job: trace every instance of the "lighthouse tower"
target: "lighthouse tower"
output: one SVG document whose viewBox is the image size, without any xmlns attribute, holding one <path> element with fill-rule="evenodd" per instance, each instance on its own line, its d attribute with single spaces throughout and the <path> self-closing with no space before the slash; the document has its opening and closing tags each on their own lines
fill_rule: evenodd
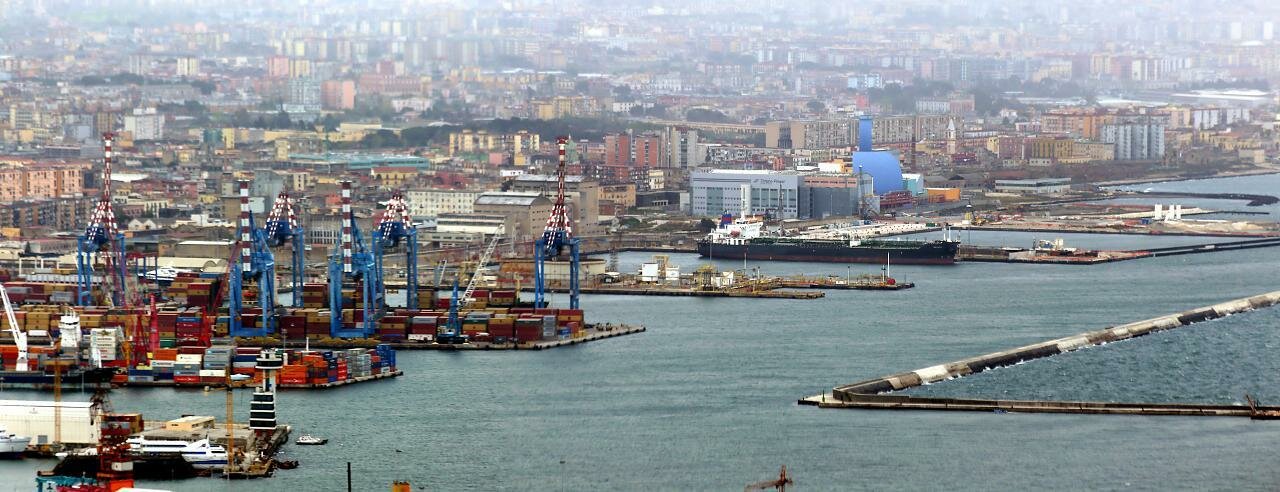
<svg viewBox="0 0 1280 492">
<path fill-rule="evenodd" d="M 256 432 L 274 432 L 277 426 L 276 405 L 276 394 L 278 373 L 285 364 L 285 356 L 275 349 L 267 348 L 262 350 L 256 361 L 256 369 L 263 374 L 262 381 L 254 393 L 250 411 L 249 427 Z"/>
</svg>

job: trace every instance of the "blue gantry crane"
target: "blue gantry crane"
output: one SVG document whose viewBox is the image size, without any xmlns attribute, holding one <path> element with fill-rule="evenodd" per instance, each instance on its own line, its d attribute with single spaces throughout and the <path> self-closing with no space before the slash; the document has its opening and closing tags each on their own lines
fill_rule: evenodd
<svg viewBox="0 0 1280 492">
<path fill-rule="evenodd" d="M 95 265 L 100 259 L 105 267 L 101 279 L 104 285 L 102 290 L 109 294 L 108 299 L 113 306 L 125 306 L 129 301 L 126 279 L 127 271 L 124 234 L 118 230 L 111 197 L 111 173 L 113 157 L 112 148 L 114 135 L 109 132 L 103 134 L 104 166 L 102 189 L 101 195 L 83 235 L 78 238 L 76 259 L 77 269 L 77 304 L 84 307 L 93 303 L 93 289 L 95 281 Z"/>
<path fill-rule="evenodd" d="M 339 248 L 330 256 L 329 271 L 330 335 L 335 338 L 363 338 L 374 335 L 376 321 L 382 310 L 382 292 L 376 288 L 381 285 L 380 272 L 376 267 L 375 256 L 367 249 L 351 208 L 351 181 L 343 181 L 341 185 L 342 201 L 342 228 Z M 342 286 L 346 280 L 351 280 L 361 291 L 363 302 L 362 320 L 356 322 L 355 327 L 348 328 L 343 325 L 342 316 L 343 301 Z"/>
<path fill-rule="evenodd" d="M 296 215 L 296 202 L 287 192 L 281 191 L 278 195 L 269 214 L 265 224 L 265 235 L 269 247 L 277 248 L 292 242 L 291 280 L 292 306 L 298 308 L 303 307 L 302 290 L 303 292 L 305 261 L 305 232 Z"/>
<path fill-rule="evenodd" d="M 249 183 L 246 179 L 239 181 L 240 221 L 236 247 L 239 253 L 236 257 L 236 261 L 228 268 L 229 312 L 228 328 L 231 337 L 260 337 L 272 334 L 276 332 L 275 294 L 275 263 L 274 256 L 269 248 L 265 231 L 255 226 L 249 202 Z M 256 283 L 258 290 L 258 307 L 262 310 L 260 327 L 245 327 L 243 321 L 244 300 L 243 289 L 245 281 Z"/>
<path fill-rule="evenodd" d="M 462 302 L 459 296 L 459 284 L 457 279 L 455 278 L 452 289 L 448 318 L 444 332 L 437 335 L 436 342 L 442 344 L 464 344 L 468 342 L 468 336 L 463 333 L 461 320 L 459 313 L 462 306 Z"/>
<path fill-rule="evenodd" d="M 545 292 L 546 275 L 545 266 L 546 260 L 550 258 L 559 258 L 563 255 L 565 247 L 569 248 L 570 270 L 570 309 L 579 309 L 579 290 L 580 240 L 572 236 L 572 230 L 565 204 L 566 146 L 568 137 L 559 137 L 557 141 L 558 149 L 558 167 L 557 171 L 558 185 L 557 194 L 543 234 L 536 242 L 534 250 L 535 258 L 535 306 L 541 308 L 546 307 Z"/>
<path fill-rule="evenodd" d="M 373 233 L 373 245 L 376 269 L 379 273 L 380 284 L 376 286 L 378 292 L 382 293 L 385 299 L 385 285 L 386 273 L 383 266 L 384 257 L 387 250 L 397 247 L 400 243 L 404 242 L 406 282 L 406 308 L 418 309 L 418 252 L 417 229 L 410 216 L 407 202 L 400 192 L 395 192 L 386 204 L 386 208 Z"/>
</svg>

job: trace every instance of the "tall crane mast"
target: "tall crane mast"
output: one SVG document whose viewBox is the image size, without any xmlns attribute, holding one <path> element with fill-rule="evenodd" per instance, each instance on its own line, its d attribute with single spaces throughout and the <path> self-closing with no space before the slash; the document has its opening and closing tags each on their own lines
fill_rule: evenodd
<svg viewBox="0 0 1280 492">
<path fill-rule="evenodd" d="M 268 216 L 265 225 L 265 232 L 269 247 L 279 247 L 292 242 L 291 283 L 292 300 L 291 305 L 296 308 L 303 307 L 302 292 L 304 280 L 305 260 L 305 231 L 298 220 L 295 207 L 297 202 L 286 191 L 281 191 L 278 195 Z"/>
<path fill-rule="evenodd" d="M 102 290 L 108 294 L 106 298 L 113 306 L 125 306 L 131 301 L 126 291 L 126 263 L 124 235 L 118 229 L 115 215 L 112 204 L 111 189 L 113 154 L 112 150 L 114 134 L 109 132 L 103 134 L 104 165 L 102 191 L 84 234 L 78 238 L 77 261 L 77 304 L 84 306 L 92 304 L 96 262 L 100 259 L 105 267 L 102 277 Z"/>
<path fill-rule="evenodd" d="M 239 180 L 240 217 L 239 232 L 236 243 L 237 259 L 228 270 L 229 283 L 229 335 L 233 337 L 256 337 L 265 336 L 275 332 L 275 282 L 274 257 L 269 248 L 262 230 L 255 227 L 249 201 L 249 181 Z M 258 306 L 261 310 L 262 326 L 247 328 L 243 326 L 242 312 L 244 308 L 243 281 L 254 281 L 258 288 Z"/>
<path fill-rule="evenodd" d="M 535 243 L 535 307 L 546 307 L 545 292 L 545 263 L 548 258 L 559 258 L 568 246 L 570 257 L 570 309 L 579 309 L 579 277 L 580 255 L 579 250 L 580 240 L 574 237 L 565 202 L 566 152 L 568 137 L 559 137 L 557 141 L 558 153 L 557 182 L 557 194 L 549 217 L 542 236 Z"/>
<path fill-rule="evenodd" d="M 406 282 L 406 308 L 418 309 L 418 255 L 417 226 L 413 222 L 409 212 L 409 207 L 401 192 L 397 191 L 386 204 L 386 208 L 373 232 L 373 243 L 375 267 L 378 272 L 380 285 L 374 287 L 385 296 L 385 273 L 383 263 L 386 250 L 395 247 L 404 241 Z"/>
<path fill-rule="evenodd" d="M 382 293 L 374 288 L 382 282 L 377 278 L 380 273 L 375 266 L 375 256 L 366 249 L 365 243 L 351 207 L 352 189 L 352 181 L 341 181 L 341 207 L 342 222 L 340 244 L 330 258 L 329 271 L 330 335 L 336 338 L 361 338 L 371 336 L 375 330 L 375 323 L 382 306 Z M 356 327 L 349 328 L 342 325 L 342 310 L 343 304 L 342 287 L 345 280 L 350 280 L 361 289 L 363 300 L 363 318 Z"/>
</svg>

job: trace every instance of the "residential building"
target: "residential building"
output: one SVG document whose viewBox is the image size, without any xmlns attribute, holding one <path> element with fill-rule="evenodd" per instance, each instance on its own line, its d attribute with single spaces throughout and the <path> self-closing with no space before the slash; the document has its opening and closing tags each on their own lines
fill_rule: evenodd
<svg viewBox="0 0 1280 492">
<path fill-rule="evenodd" d="M 180 56 L 176 58 L 175 74 L 179 77 L 195 77 L 200 75 L 200 59 L 192 56 Z"/>
<path fill-rule="evenodd" d="M 703 163 L 703 155 L 700 151 L 698 144 L 699 140 L 697 129 L 673 126 L 667 128 L 663 144 L 667 152 L 666 167 L 680 169 L 685 169 L 701 167 Z"/>
<path fill-rule="evenodd" d="M 321 89 L 322 108 L 326 110 L 348 110 L 354 108 L 356 92 L 355 82 L 350 80 L 328 80 L 323 82 Z"/>
<path fill-rule="evenodd" d="M 483 191 L 478 190 L 427 189 L 410 190 L 405 193 L 405 197 L 408 202 L 410 213 L 415 218 L 437 217 L 443 214 L 468 214 L 474 212 L 473 204 Z"/>
<path fill-rule="evenodd" d="M 662 135 L 646 134 L 637 135 L 630 132 L 626 133 L 606 135 L 604 139 L 605 143 L 605 167 L 622 167 L 644 169 L 657 168 L 661 166 L 665 158 Z"/>
<path fill-rule="evenodd" d="M 1104 125 L 1102 129 L 1102 141 L 1108 143 L 1115 144 L 1115 160 L 1156 160 L 1163 159 L 1165 150 L 1165 142 L 1164 135 L 1165 123 L 1156 118 L 1146 117 L 1136 117 L 1110 124 Z"/>
<path fill-rule="evenodd" d="M 822 149 L 836 147 L 847 147 L 852 146 L 855 140 L 856 126 L 856 119 L 835 119 L 833 120 L 810 120 L 775 122 L 769 122 L 765 126 L 766 147 L 777 148 L 806 149 Z"/>
<path fill-rule="evenodd" d="M 124 116 L 124 129 L 132 134 L 134 140 L 159 140 L 164 138 L 165 119 L 163 115 L 158 114 L 156 108 L 152 107 L 150 108 L 135 108 L 131 114 Z"/>
<path fill-rule="evenodd" d="M 61 166 L 35 164 L 31 165 L 0 168 L 0 204 L 25 199 L 33 199 L 50 198 L 81 194 L 83 184 L 82 167 L 69 165 Z"/>
<path fill-rule="evenodd" d="M 321 84 L 315 79 L 308 77 L 291 78 L 288 83 L 288 92 L 286 100 L 287 106 L 294 108 L 299 112 L 307 112 L 318 111 L 322 108 Z"/>
</svg>

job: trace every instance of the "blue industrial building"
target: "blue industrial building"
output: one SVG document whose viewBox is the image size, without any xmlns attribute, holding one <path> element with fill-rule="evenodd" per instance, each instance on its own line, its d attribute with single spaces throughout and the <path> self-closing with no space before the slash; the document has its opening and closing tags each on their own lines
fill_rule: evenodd
<svg viewBox="0 0 1280 492">
<path fill-rule="evenodd" d="M 890 151 L 875 151 L 872 147 L 873 119 L 869 116 L 862 116 L 859 121 L 858 142 L 858 150 L 852 153 L 852 167 L 854 171 L 868 174 L 874 177 L 874 195 L 882 195 L 889 192 L 903 190 L 903 179 L 901 165 L 898 158 Z"/>
</svg>

